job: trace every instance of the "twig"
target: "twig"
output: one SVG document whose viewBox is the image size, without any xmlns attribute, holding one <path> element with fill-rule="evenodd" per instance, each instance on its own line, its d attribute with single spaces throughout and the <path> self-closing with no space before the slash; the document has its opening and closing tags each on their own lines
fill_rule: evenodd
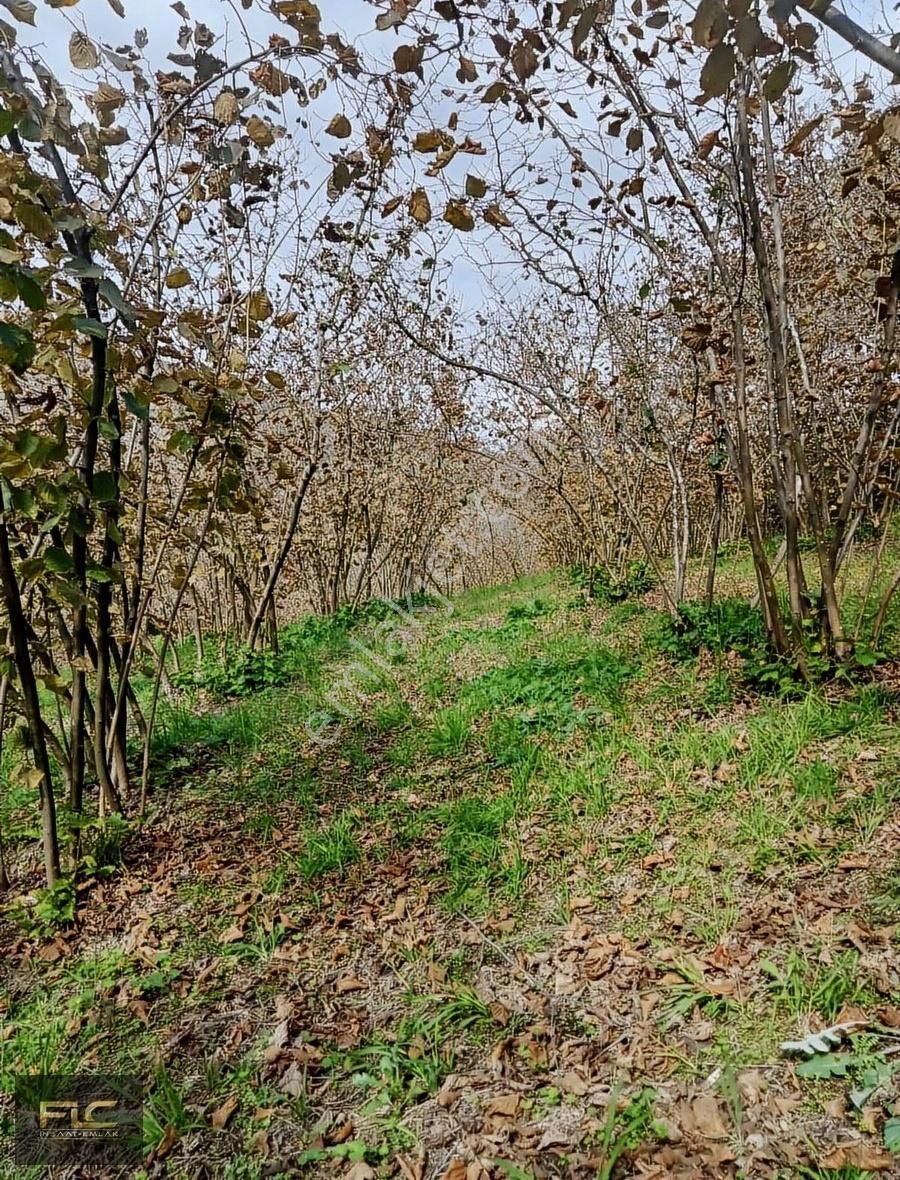
<svg viewBox="0 0 900 1180">
<path fill-rule="evenodd" d="M 463 912 L 462 917 L 480 936 L 484 941 L 488 945 L 502 957 L 511 967 L 522 975 L 534 989 L 540 992 L 544 992 L 542 985 L 527 971 L 506 953 L 503 948 L 483 932 L 484 931 Z"/>
</svg>

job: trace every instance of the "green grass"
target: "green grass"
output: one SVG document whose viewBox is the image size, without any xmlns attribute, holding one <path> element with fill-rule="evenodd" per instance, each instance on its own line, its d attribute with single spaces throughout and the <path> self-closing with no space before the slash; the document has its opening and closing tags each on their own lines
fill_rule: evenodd
<svg viewBox="0 0 900 1180">
<path fill-rule="evenodd" d="M 848 1007 L 883 1003 L 869 958 L 805 925 L 796 897 L 833 896 L 847 884 L 846 917 L 876 928 L 900 923 L 900 890 L 893 865 L 875 862 L 868 877 L 840 875 L 839 862 L 876 846 L 900 799 L 900 747 L 893 695 L 876 681 L 772 698 L 748 693 L 723 653 L 674 662 L 654 644 L 660 614 L 645 600 L 588 608 L 561 577 L 547 575 L 463 595 L 453 607 L 433 612 L 402 651 L 369 620 L 306 622 L 285 643 L 287 680 L 197 706 L 196 690 L 165 706 L 154 749 L 154 807 L 143 831 L 87 830 L 85 843 L 116 884 L 137 847 L 156 848 L 133 904 L 117 895 L 127 914 L 148 912 L 147 946 L 130 949 L 114 904 L 102 921 L 115 932 L 52 966 L 34 961 L 3 1014 L 13 1033 L 0 1041 L 0 1085 L 20 1069 L 132 1068 L 149 1079 L 146 1134 L 151 1147 L 173 1126 L 190 1141 L 231 1091 L 242 1097 L 217 1174 L 249 1180 L 263 1168 L 248 1144 L 260 1129 L 253 1110 L 271 1108 L 301 1136 L 289 1148 L 315 1176 L 361 1160 L 376 1170 L 418 1144 L 406 1114 L 437 1093 L 449 1074 L 482 1062 L 499 1044 L 534 1083 L 527 1100 L 534 1119 L 576 1100 L 547 1079 L 542 1045 L 569 1019 L 579 1038 L 597 1034 L 568 996 L 539 1033 L 543 1000 L 532 998 L 497 1025 L 490 987 L 524 995 L 526 955 L 555 956 L 584 906 L 590 906 L 590 936 L 631 940 L 647 961 L 638 985 L 671 1084 L 700 1082 L 724 1062 L 729 1069 L 779 1061 L 779 1041 Z M 316 1044 L 324 1054 L 299 1098 L 278 1091 L 262 1061 L 278 996 L 295 988 L 305 993 L 297 1036 L 322 1023 Z M 594 1133 L 599 1172 L 658 1142 L 652 1079 L 637 1078 Z M 323 1141 L 310 1093 L 359 1114 L 360 1129 L 339 1145 Z M 334 976 L 365 972 L 369 957 L 379 966 L 347 1019 L 334 992 Z M 234 1009 L 255 1014 L 247 1040 L 227 1054 L 217 1020 Z M 749 945 L 730 993 L 709 959 Z M 755 924 L 765 898 L 794 920 Z M 154 893 L 179 862 L 186 870 L 157 904 Z M 172 1032 L 186 1027 L 198 1041 L 164 1051 Z M 620 967 L 596 981 L 601 1011 Z M 23 818 L 31 802 L 13 791 L 3 805 Z M 369 635 L 374 651 L 363 672 L 355 642 Z M 697 1023 L 712 1026 L 703 1045 L 684 1043 Z M 597 1066 L 609 1087 L 616 1085 L 612 1056 Z M 333 717 L 319 742 L 309 728 L 325 713 Z M 745 558 L 726 562 L 729 578 L 744 577 Z M 406 900 L 402 917 L 390 917 L 398 893 Z"/>
</svg>

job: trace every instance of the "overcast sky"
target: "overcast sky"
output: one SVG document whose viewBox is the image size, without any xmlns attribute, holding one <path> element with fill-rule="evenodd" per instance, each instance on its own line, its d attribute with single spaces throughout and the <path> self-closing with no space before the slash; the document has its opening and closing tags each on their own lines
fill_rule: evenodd
<svg viewBox="0 0 900 1180">
<path fill-rule="evenodd" d="M 37 29 L 15 22 L 22 43 L 39 47 L 42 56 L 62 81 L 80 88 L 92 88 L 97 78 L 72 70 L 68 56 L 69 36 L 77 28 L 111 48 L 134 44 L 136 28 L 145 28 L 150 42 L 143 53 L 154 68 L 177 68 L 166 61 L 166 54 L 177 50 L 176 39 L 183 21 L 167 0 L 121 0 L 126 17 L 118 17 L 109 0 L 83 0 L 71 7 L 50 9 L 43 0 L 38 0 Z M 255 7 L 245 12 L 239 0 L 183 0 L 192 20 L 207 23 L 216 35 L 224 31 L 230 42 L 228 57 L 238 56 L 247 36 L 264 45 L 270 33 L 283 27 L 276 17 Z M 376 32 L 375 19 L 378 9 L 364 0 L 318 0 L 325 32 L 339 31 L 345 39 L 357 46 L 364 57 L 387 61 L 397 42 L 396 32 Z M 451 235 L 445 257 L 452 262 L 450 286 L 470 307 L 484 300 L 486 262 L 479 259 L 480 247 L 474 234 L 466 243 Z M 880 0 L 843 0 L 844 9 L 858 22 L 882 35 L 897 24 L 897 14 Z M 842 42 L 832 37 L 828 45 L 846 85 L 865 74 L 878 74 L 877 70 Z M 335 110 L 327 94 L 305 113 L 324 124 Z M 504 281 L 511 291 L 521 287 L 524 276 L 510 265 Z M 324 176 L 330 166 L 314 156 L 310 169 Z M 297 151 L 309 153 L 309 135 L 296 135 Z M 440 105 L 430 113 L 438 125 L 441 121 Z M 672 0 L 673 7 L 693 8 L 682 0 Z"/>
</svg>

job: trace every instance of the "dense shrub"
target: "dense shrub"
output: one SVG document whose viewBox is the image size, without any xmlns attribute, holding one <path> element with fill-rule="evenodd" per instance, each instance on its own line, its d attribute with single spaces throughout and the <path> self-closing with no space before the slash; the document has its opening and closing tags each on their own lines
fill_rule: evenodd
<svg viewBox="0 0 900 1180">
<path fill-rule="evenodd" d="M 740 599 L 725 599 L 709 606 L 699 602 L 687 602 L 680 605 L 677 618 L 665 616 L 650 639 L 652 647 L 679 660 L 693 659 L 704 648 L 716 653 L 734 651 L 744 657 L 755 657 L 767 651 L 765 628 L 761 611 Z"/>
<path fill-rule="evenodd" d="M 620 576 L 613 575 L 606 567 L 577 565 L 570 568 L 568 572 L 570 581 L 582 591 L 586 597 L 602 605 L 612 605 L 643 595 L 654 586 L 654 578 L 644 562 L 631 561 Z"/>
</svg>

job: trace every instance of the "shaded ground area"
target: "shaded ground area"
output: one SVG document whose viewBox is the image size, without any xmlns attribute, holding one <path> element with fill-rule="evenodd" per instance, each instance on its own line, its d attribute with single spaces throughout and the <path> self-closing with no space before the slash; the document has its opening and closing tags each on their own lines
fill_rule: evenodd
<svg viewBox="0 0 900 1180">
<path fill-rule="evenodd" d="M 139 1176 L 254 1178 L 271 1175 L 480 1179 L 504 1177 L 843 1177 L 900 1174 L 890 1153 L 900 1012 L 897 947 L 900 760 L 895 667 L 882 666 L 868 682 L 780 699 L 754 696 L 729 654 L 676 661 L 659 648 L 653 595 L 605 609 L 588 606 L 562 578 L 546 578 L 470 595 L 398 629 L 373 626 L 304 667 L 298 679 L 196 717 L 173 718 L 159 764 L 153 812 L 139 834 L 123 833 L 120 870 L 90 886 L 74 927 L 39 938 L 4 920 L 5 981 L 0 1049 L 3 1090 L 17 1071 L 117 1069 L 147 1078 L 147 1161 Z M 790 1057 L 780 1045 L 831 1025 L 847 1025 L 834 1052 Z"/>
</svg>

